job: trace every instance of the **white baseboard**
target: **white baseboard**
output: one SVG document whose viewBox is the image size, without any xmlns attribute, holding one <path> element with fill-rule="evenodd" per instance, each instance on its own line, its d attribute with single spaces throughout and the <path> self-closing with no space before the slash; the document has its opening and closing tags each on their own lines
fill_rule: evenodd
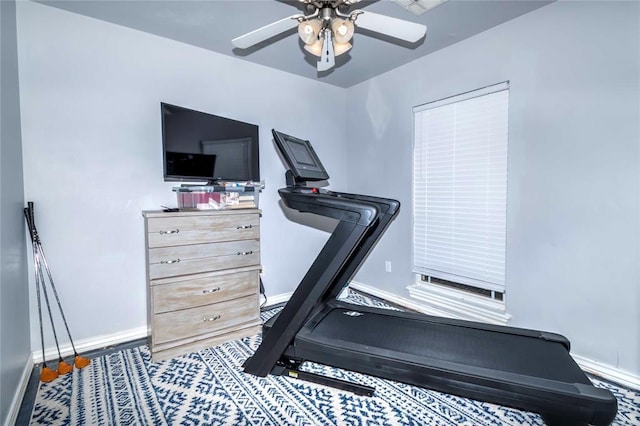
<svg viewBox="0 0 640 426">
<path fill-rule="evenodd" d="M 31 354 L 27 359 L 21 375 L 19 383 L 11 403 L 5 423 L 5 426 L 10 426 L 15 425 L 18 417 L 22 401 L 24 397 L 33 368 L 34 362 Z"/>
<path fill-rule="evenodd" d="M 121 332 L 89 338 L 77 341 L 74 340 L 75 347 L 79 354 L 86 352 L 109 347 L 115 345 L 128 342 L 139 339 L 144 338 L 148 335 L 148 330 L 147 326 L 143 326 Z M 58 354 L 56 346 L 45 348 L 45 360 L 58 360 Z M 69 356 L 74 354 L 73 348 L 70 343 L 60 345 L 60 351 L 63 357 Z M 42 363 L 42 350 L 35 350 L 32 355 L 34 364 Z"/>
<path fill-rule="evenodd" d="M 351 281 L 349 284 L 349 288 L 363 292 L 384 300 L 411 310 L 432 315 L 438 315 L 434 312 L 426 312 L 424 306 L 411 300 L 383 290 L 355 281 Z"/>
<path fill-rule="evenodd" d="M 407 287 L 411 298 L 419 301 L 422 307 L 422 312 L 451 318 L 475 321 L 498 325 L 507 325 L 511 316 L 507 314 L 504 302 L 498 302 L 457 290 L 440 286 L 428 285 L 416 283 Z"/>
<path fill-rule="evenodd" d="M 282 303 L 286 303 L 290 298 L 292 296 L 293 292 L 289 292 L 287 293 L 286 293 L 270 296 L 267 297 L 267 301 L 265 307 L 266 308 L 272 307 Z"/>
<path fill-rule="evenodd" d="M 586 372 L 594 375 L 608 381 L 613 382 L 632 389 L 640 390 L 640 377 L 629 372 L 577 355 L 572 354 L 572 356 L 581 368 Z M 403 307 L 416 311 L 431 315 L 444 316 L 437 312 L 429 310 L 411 300 L 402 297 L 359 282 L 351 281 L 350 288 L 361 291 Z"/>
<path fill-rule="evenodd" d="M 640 390 L 640 377 L 629 372 L 583 357 L 579 355 L 572 354 L 572 357 L 585 372 L 592 374 L 601 378 L 624 386 L 636 390 Z"/>
</svg>

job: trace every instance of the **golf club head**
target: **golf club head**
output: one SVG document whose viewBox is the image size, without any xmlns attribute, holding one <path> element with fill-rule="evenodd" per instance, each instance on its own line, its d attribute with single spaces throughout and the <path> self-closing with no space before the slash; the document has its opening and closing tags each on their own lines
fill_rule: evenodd
<svg viewBox="0 0 640 426">
<path fill-rule="evenodd" d="M 46 383 L 50 382 L 54 380 L 59 376 L 58 372 L 49 368 L 45 366 L 44 366 L 41 371 L 40 380 L 45 383 Z"/>
<path fill-rule="evenodd" d="M 91 361 L 87 358 L 82 357 L 78 355 L 76 355 L 75 358 L 75 364 L 76 368 L 83 368 L 89 365 Z"/>
<path fill-rule="evenodd" d="M 72 371 L 73 370 L 73 366 L 67 363 L 63 360 L 59 360 L 58 366 L 57 370 L 59 375 L 64 375 Z"/>
</svg>

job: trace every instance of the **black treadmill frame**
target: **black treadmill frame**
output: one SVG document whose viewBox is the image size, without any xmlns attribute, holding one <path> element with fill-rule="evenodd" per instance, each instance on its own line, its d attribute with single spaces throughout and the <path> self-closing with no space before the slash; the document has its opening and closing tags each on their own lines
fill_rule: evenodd
<svg viewBox="0 0 640 426">
<path fill-rule="evenodd" d="M 569 340 L 559 334 L 436 317 L 421 314 L 358 306 L 335 300 L 398 213 L 400 205 L 399 201 L 376 197 L 327 191 L 301 186 L 279 189 L 280 197 L 286 206 L 297 210 L 335 218 L 340 221 L 322 250 L 284 308 L 264 326 L 262 342 L 252 357 L 245 362 L 243 371 L 259 376 L 282 372 L 284 366 L 293 365 L 297 367 L 307 360 L 462 396 L 539 413 L 547 423 L 608 425 L 614 420 L 617 410 L 617 401 L 611 392 L 593 386 L 571 357 Z M 362 347 L 343 340 L 336 342 L 328 338 L 321 341 L 312 336 L 314 328 L 334 309 L 356 309 L 360 312 L 423 321 L 425 327 L 431 324 L 445 324 L 491 332 L 543 340 L 547 345 L 560 345 L 563 349 L 562 362 L 583 376 L 582 383 L 567 383 L 559 381 L 453 363 L 441 360 L 406 356 L 401 360 L 391 351 L 368 346 Z"/>
</svg>

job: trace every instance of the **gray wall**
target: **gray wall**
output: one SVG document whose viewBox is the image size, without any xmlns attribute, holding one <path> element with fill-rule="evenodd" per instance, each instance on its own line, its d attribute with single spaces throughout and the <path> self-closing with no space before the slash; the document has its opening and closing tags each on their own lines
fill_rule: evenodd
<svg viewBox="0 0 640 426">
<path fill-rule="evenodd" d="M 348 90 L 349 191 L 399 198 L 403 210 L 357 276 L 356 280 L 408 298 L 406 286 L 412 284 L 411 247 L 412 106 L 506 80 L 511 82 L 510 94 L 507 250 L 507 309 L 514 325 L 550 330 L 564 334 L 572 341 L 574 354 L 639 375 L 640 371 L 640 248 L 639 53 L 639 4 L 635 2 L 557 2 L 366 82 Z M 392 261 L 392 273 L 384 271 L 384 260 Z"/>
<path fill-rule="evenodd" d="M 18 89 L 18 62 L 17 57 L 15 1 L 0 1 L 0 55 L 1 59 L 0 80 L 0 396 L 0 424 L 7 423 L 10 406 L 14 399 L 23 374 L 31 361 L 31 346 L 30 342 L 28 286 L 26 262 L 26 243 L 22 212 L 24 206 L 19 94 Z"/>
<path fill-rule="evenodd" d="M 118 333 L 125 338 L 147 331 L 143 219 L 140 211 L 175 205 L 174 183 L 163 182 L 160 101 L 260 125 L 261 174 L 267 185 L 259 200 L 262 209 L 261 252 L 265 286 L 269 297 L 292 291 L 327 238 L 326 232 L 290 221 L 279 203 L 277 188 L 284 186 L 284 166 L 273 147 L 271 128 L 311 138 L 337 183 L 346 181 L 345 90 L 177 42 L 31 2 L 18 2 L 18 39 L 26 200 L 35 202 L 38 228 L 74 340 L 91 342 Z M 38 348 L 37 313 L 32 295 L 31 323 L 33 348 Z M 316 120 L 319 113 L 330 126 L 318 126 Z M 54 345 L 48 334 L 47 347 Z"/>
</svg>

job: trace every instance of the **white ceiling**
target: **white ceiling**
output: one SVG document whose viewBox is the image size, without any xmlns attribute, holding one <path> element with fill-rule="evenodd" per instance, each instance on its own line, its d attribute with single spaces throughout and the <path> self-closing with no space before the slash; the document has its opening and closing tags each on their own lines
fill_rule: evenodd
<svg viewBox="0 0 640 426">
<path fill-rule="evenodd" d="M 40 0 L 41 3 L 196 46 L 216 52 L 346 88 L 467 38 L 550 3 L 545 0 L 450 0 L 420 16 L 416 16 L 390 0 L 362 1 L 350 9 L 363 9 L 401 19 L 425 24 L 428 28 L 426 38 L 413 45 L 398 42 L 390 38 L 357 29 L 352 42 L 353 48 L 347 53 L 336 58 L 336 68 L 319 74 L 316 68 L 317 58 L 304 51 L 302 42 L 294 29 L 245 50 L 235 49 L 231 44 L 231 39 L 280 19 L 303 12 L 300 1 L 269 0 Z"/>
</svg>

